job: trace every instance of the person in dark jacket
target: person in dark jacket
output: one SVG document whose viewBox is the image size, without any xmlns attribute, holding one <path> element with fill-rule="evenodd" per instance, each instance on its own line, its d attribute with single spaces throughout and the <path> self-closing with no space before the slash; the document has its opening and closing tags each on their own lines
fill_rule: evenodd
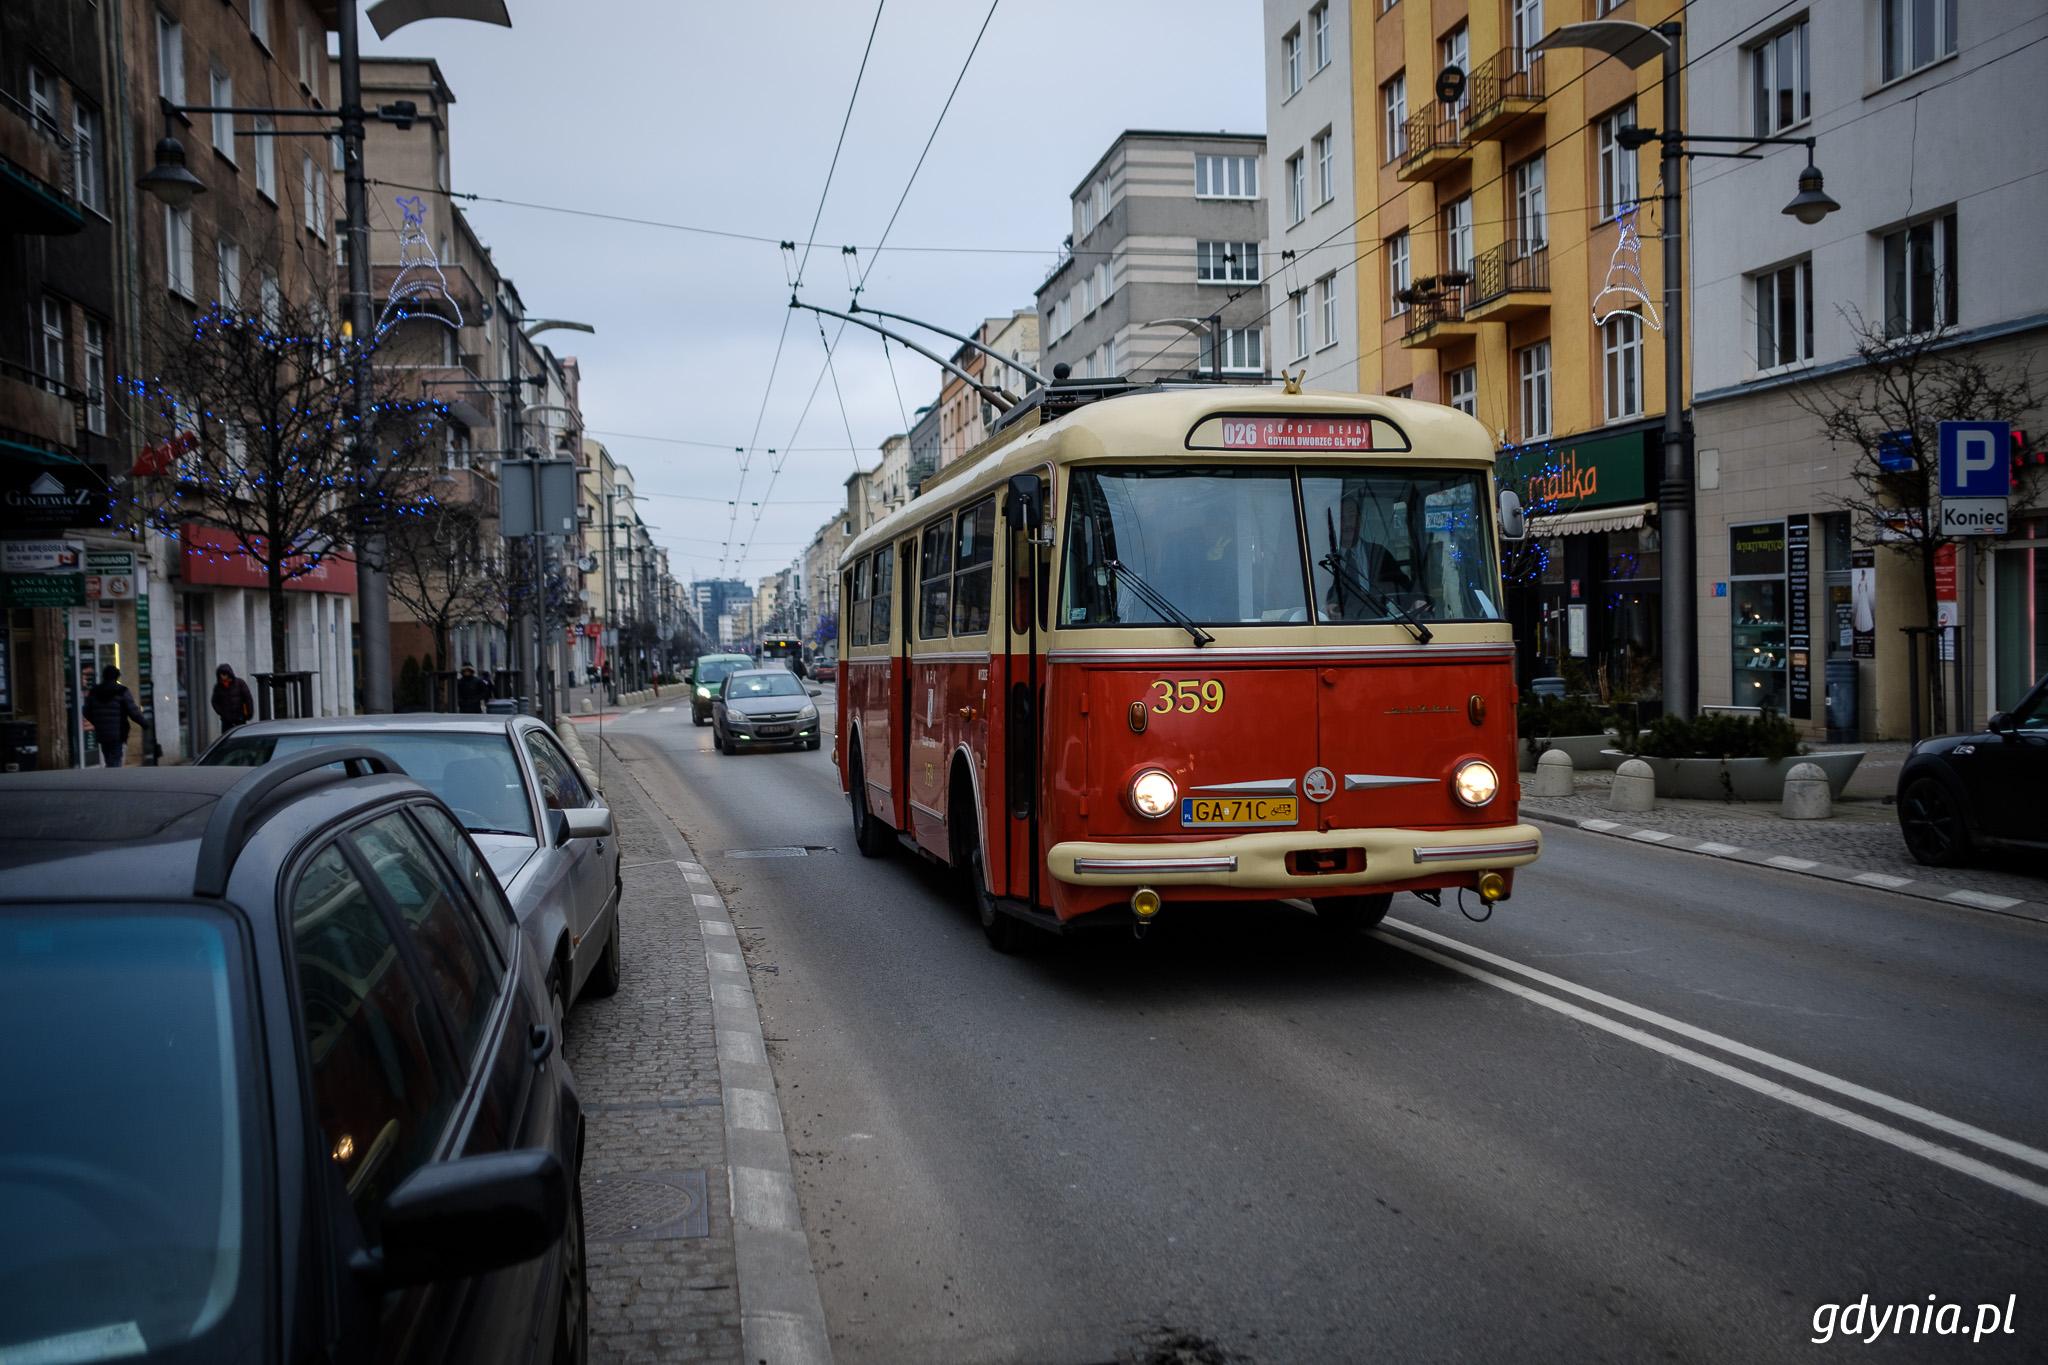
<svg viewBox="0 0 2048 1365">
<path fill-rule="evenodd" d="M 456 686 L 458 709 L 460 713 L 479 714 L 485 712 L 486 704 L 494 695 L 494 686 L 489 679 L 478 676 L 472 665 L 463 665 Z"/>
<path fill-rule="evenodd" d="M 223 734 L 253 719 L 255 709 L 252 694 L 245 681 L 239 678 L 229 664 L 221 663 L 216 670 L 217 681 L 210 698 L 211 707 L 221 722 Z"/>
<path fill-rule="evenodd" d="M 104 765 L 111 768 L 123 766 L 131 723 L 144 724 L 144 716 L 130 691 L 119 683 L 120 669 L 109 666 L 103 677 L 87 692 L 81 707 L 82 716 L 100 747 Z"/>
</svg>

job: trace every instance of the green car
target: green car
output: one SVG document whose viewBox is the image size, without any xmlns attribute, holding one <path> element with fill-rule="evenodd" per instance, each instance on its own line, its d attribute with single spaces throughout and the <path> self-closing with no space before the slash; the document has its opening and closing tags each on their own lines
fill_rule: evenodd
<svg viewBox="0 0 2048 1365">
<path fill-rule="evenodd" d="M 687 678 L 691 691 L 692 720 L 694 725 L 703 726 L 710 722 L 713 701 L 727 675 L 736 670 L 754 667 L 751 656 L 744 654 L 719 653 L 698 656 Z"/>
</svg>

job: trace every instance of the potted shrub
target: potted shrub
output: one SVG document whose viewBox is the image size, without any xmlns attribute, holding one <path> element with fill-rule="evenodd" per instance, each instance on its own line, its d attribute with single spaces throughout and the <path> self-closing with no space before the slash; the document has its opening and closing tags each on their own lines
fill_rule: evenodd
<svg viewBox="0 0 2048 1365">
<path fill-rule="evenodd" d="M 1768 710 L 1756 715 L 1707 712 L 1689 719 L 1663 715 L 1625 746 L 1607 752 L 1614 764 L 1628 757 L 1642 758 L 1654 770 L 1658 796 L 1675 798 L 1774 801 L 1781 797 L 1785 777 L 1796 762 L 1812 762 L 1822 769 L 1837 800 L 1864 755 L 1863 751 L 1807 752 L 1794 725 Z"/>
<path fill-rule="evenodd" d="M 1580 697 L 1529 697 L 1518 706 L 1518 730 L 1520 734 L 1519 767 L 1524 772 L 1534 772 L 1537 759 L 1546 749 L 1555 747 L 1569 754 L 1577 771 L 1600 765 L 1604 751 L 1613 747 L 1616 739 L 1609 731 L 1614 718 L 1590 700 Z"/>
</svg>

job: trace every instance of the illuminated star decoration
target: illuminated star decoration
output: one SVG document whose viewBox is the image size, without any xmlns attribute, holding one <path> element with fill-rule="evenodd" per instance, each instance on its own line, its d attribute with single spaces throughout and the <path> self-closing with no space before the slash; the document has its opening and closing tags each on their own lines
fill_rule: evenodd
<svg viewBox="0 0 2048 1365">
<path fill-rule="evenodd" d="M 1649 327 L 1661 331 L 1661 324 L 1641 274 L 1641 239 L 1635 223 L 1639 205 L 1632 202 L 1619 206 L 1615 214 L 1619 234 L 1603 286 L 1593 302 L 1592 319 L 1597 327 L 1621 312 L 1638 312 Z M 1602 308 L 1609 295 L 1617 295 L 1617 301 Z"/>
<path fill-rule="evenodd" d="M 458 330 L 465 322 L 459 305 L 453 295 L 424 228 L 425 203 L 420 197 L 408 195 L 394 199 L 404 218 L 399 236 L 400 268 L 391 285 L 375 331 L 380 335 L 397 322 L 413 316 L 430 317 Z M 416 310 L 412 305 L 419 301 L 443 300 L 453 315 L 452 321 L 438 312 Z"/>
</svg>

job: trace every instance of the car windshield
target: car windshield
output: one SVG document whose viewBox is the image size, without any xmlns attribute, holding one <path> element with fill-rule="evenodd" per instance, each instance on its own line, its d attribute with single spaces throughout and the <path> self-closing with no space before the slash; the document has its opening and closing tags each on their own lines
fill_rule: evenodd
<svg viewBox="0 0 2048 1365">
<path fill-rule="evenodd" d="M 695 680 L 698 686 L 706 686 L 722 681 L 736 669 L 744 666 L 747 661 L 725 659 L 699 660 L 695 672 Z"/>
<path fill-rule="evenodd" d="M 366 745 L 388 755 L 410 775 L 440 797 L 471 832 L 534 836 L 530 805 L 510 739 L 504 734 L 382 730 L 354 732 L 323 730 L 315 732 L 228 736 L 207 753 L 201 762 L 210 766 L 258 766 L 273 759 L 321 746 Z"/>
<path fill-rule="evenodd" d="M 1405 612 L 1415 618 L 1437 620 L 1491 620 L 1500 618 L 1490 527 L 1485 512 L 1485 482 L 1478 473 L 1363 468 L 1303 471 L 1300 481 L 1316 587 L 1315 600 L 1319 619 L 1331 622 L 1386 621 Z"/>
<path fill-rule="evenodd" d="M 792 673 L 778 671 L 741 674 L 729 679 L 724 693 L 728 700 L 758 697 L 800 696 L 805 694 L 802 686 Z"/>
<path fill-rule="evenodd" d="M 31 906 L 0 908 L 0 1028 L 10 1040 L 6 1102 L 0 1106 L 0 1249 L 0 1360 L 71 1361 L 149 1354 L 169 1359 L 243 1360 L 260 1354 L 262 1322 L 262 1117 L 248 1045 L 251 1023 L 236 935 L 222 914 L 198 909 L 160 913 Z"/>
</svg>

